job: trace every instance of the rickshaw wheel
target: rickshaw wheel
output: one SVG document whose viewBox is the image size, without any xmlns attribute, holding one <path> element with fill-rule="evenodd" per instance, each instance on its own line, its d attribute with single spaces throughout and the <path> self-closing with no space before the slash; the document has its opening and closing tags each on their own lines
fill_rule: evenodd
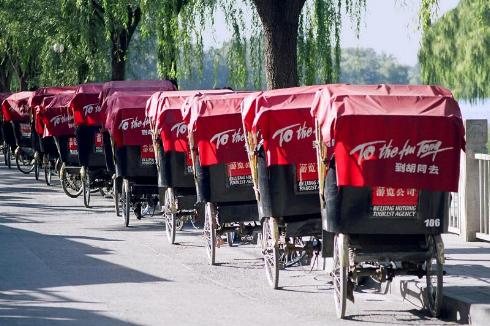
<svg viewBox="0 0 490 326">
<path fill-rule="evenodd" d="M 205 220 L 203 233 L 206 240 L 206 249 L 208 257 L 208 261 L 210 265 L 215 265 L 216 247 L 216 209 L 213 203 L 207 202 L 205 208 Z"/>
<path fill-rule="evenodd" d="M 48 160 L 44 165 L 44 169 L 45 181 L 48 186 L 52 185 L 51 184 L 52 178 L 52 162 Z"/>
<path fill-rule="evenodd" d="M 37 160 L 34 160 L 34 169 L 35 179 L 36 181 L 39 180 L 39 164 Z"/>
<path fill-rule="evenodd" d="M 279 273 L 279 247 L 278 243 L 279 239 L 279 232 L 277 222 L 275 218 L 266 218 L 263 222 L 262 227 L 263 225 L 262 239 L 263 245 L 263 253 L 265 266 L 265 270 L 268 283 L 274 289 L 278 289 Z"/>
<path fill-rule="evenodd" d="M 6 147 L 4 155 L 5 159 L 5 163 L 6 165 L 10 170 L 11 166 L 11 161 L 12 159 L 11 154 L 11 150 L 9 145 L 7 145 L 7 149 Z"/>
<path fill-rule="evenodd" d="M 72 198 L 76 198 L 80 195 L 83 190 L 81 183 L 80 175 L 71 175 L 69 176 L 64 165 L 65 164 L 63 164 L 60 169 L 60 179 L 62 187 L 63 190 L 68 197 Z"/>
<path fill-rule="evenodd" d="M 23 154 L 22 153 L 22 149 L 21 151 L 20 148 L 16 152 L 15 157 L 16 163 L 18 170 L 24 174 L 28 174 L 33 171 L 35 165 L 31 165 L 31 160 L 27 159 L 25 159 Z"/>
<path fill-rule="evenodd" d="M 84 205 L 86 208 L 90 208 L 90 199 L 91 195 L 90 184 L 90 177 L 88 171 L 83 178 L 82 183 L 83 193 Z"/>
<path fill-rule="evenodd" d="M 235 236 L 235 232 L 227 232 L 227 242 L 230 247 L 233 247 L 234 238 Z"/>
<path fill-rule="evenodd" d="M 334 251 L 333 262 L 332 279 L 334 287 L 334 297 L 336 312 L 338 318 L 344 318 L 346 309 L 347 300 L 347 290 L 348 268 L 347 264 L 348 260 L 348 240 L 346 235 L 342 234 L 336 234 L 334 241 Z"/>
<path fill-rule="evenodd" d="M 442 244 L 442 240 L 440 235 L 429 235 L 427 240 L 428 244 L 429 255 L 426 261 L 426 291 L 427 307 L 433 317 L 439 317 L 443 298 L 443 263 L 441 259 L 443 256 L 443 247 L 437 245 L 438 243 Z"/>
<path fill-rule="evenodd" d="M 176 215 L 177 205 L 175 196 L 173 188 L 167 188 L 165 195 L 164 209 L 165 215 L 165 223 L 167 239 L 170 244 L 174 244 L 175 242 L 176 229 L 177 225 L 177 220 Z"/>
<path fill-rule="evenodd" d="M 7 145 L 4 141 L 2 151 L 3 151 L 4 159 L 4 163 L 7 167 L 9 166 L 10 154 L 10 150 L 9 145 Z"/>
<path fill-rule="evenodd" d="M 125 227 L 129 227 L 130 210 L 131 202 L 131 195 L 130 191 L 129 182 L 127 179 L 124 179 L 122 185 L 121 198 L 122 208 L 122 212 L 125 222 Z"/>
<path fill-rule="evenodd" d="M 113 192 L 114 204 L 115 208 L 116 216 L 121 216 L 120 207 L 120 194 L 118 184 L 118 179 L 116 178 L 114 178 L 113 183 Z"/>
<path fill-rule="evenodd" d="M 176 226 L 176 231 L 182 231 L 184 226 L 184 220 L 181 218 L 176 218 L 175 222 Z"/>
</svg>

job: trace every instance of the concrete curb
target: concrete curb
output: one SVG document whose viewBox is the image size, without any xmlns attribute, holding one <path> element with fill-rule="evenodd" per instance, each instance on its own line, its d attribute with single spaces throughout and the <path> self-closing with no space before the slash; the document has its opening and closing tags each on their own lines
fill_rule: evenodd
<svg viewBox="0 0 490 326">
<path fill-rule="evenodd" d="M 477 326 L 488 326 L 490 319 L 490 292 L 489 287 L 479 286 L 470 286 L 466 287 L 446 285 L 443 291 L 443 304 L 440 318 L 444 320 L 457 322 L 463 324 L 469 324 Z M 418 280 L 411 278 L 400 277 L 394 279 L 388 290 L 388 294 L 400 297 L 420 308 L 425 306 L 424 301 L 425 279 Z M 384 284 L 379 290 L 384 292 L 387 290 Z"/>
</svg>

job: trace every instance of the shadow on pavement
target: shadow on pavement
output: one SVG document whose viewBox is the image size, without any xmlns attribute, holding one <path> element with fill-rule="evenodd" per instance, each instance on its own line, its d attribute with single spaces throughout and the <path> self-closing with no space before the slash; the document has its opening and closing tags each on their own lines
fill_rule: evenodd
<svg viewBox="0 0 490 326">
<path fill-rule="evenodd" d="M 5 305 L 1 305 L 0 322 L 3 325 L 14 325 L 23 326 L 21 325 L 50 326 L 66 325 L 73 326 L 102 325 L 106 326 L 117 326 L 134 325 L 134 324 L 102 315 L 96 311 L 85 310 L 73 308 L 61 307 L 47 307 L 31 305 L 13 306 Z"/>
<path fill-rule="evenodd" d="M 101 241 L 114 241 L 109 239 L 88 237 L 48 235 L 0 225 L 0 237 L 2 243 L 0 250 L 0 325 L 129 325 L 125 322 L 104 316 L 95 310 L 77 309 L 66 307 L 81 302 L 57 295 L 52 288 L 102 284 L 127 283 L 169 282 L 169 280 L 157 277 L 120 265 L 108 262 L 93 256 L 99 256 L 110 255 L 112 251 L 74 241 L 71 239 L 83 239 Z"/>
<path fill-rule="evenodd" d="M 359 322 L 360 325 L 367 323 L 382 324 L 403 325 L 419 325 L 423 320 L 425 325 L 440 325 L 444 323 L 436 318 L 431 318 L 426 311 L 413 309 L 407 311 L 389 310 L 367 310 L 366 314 L 350 315 L 345 316 L 345 320 Z"/>
</svg>

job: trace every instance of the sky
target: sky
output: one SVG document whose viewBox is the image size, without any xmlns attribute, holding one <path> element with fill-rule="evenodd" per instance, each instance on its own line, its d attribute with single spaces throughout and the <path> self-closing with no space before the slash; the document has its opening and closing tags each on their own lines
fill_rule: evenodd
<svg viewBox="0 0 490 326">
<path fill-rule="evenodd" d="M 349 19 L 345 18 L 343 22 L 341 41 L 343 47 L 368 47 L 376 49 L 376 51 L 394 55 L 401 64 L 414 65 L 417 63 L 417 56 L 421 35 L 418 29 L 418 15 L 420 0 L 367 0 L 367 5 L 366 10 L 362 18 L 361 32 L 358 39 Z M 215 31 L 213 32 L 209 29 L 204 35 L 204 41 L 205 47 L 218 47 L 225 41 L 230 39 L 231 35 L 225 26 L 223 14 L 220 10 L 215 17 Z M 457 6 L 459 0 L 439 0 L 439 7 L 437 15 L 440 16 Z M 252 13 L 247 12 L 244 15 L 249 17 Z"/>
<path fill-rule="evenodd" d="M 421 38 L 421 33 L 418 29 L 418 15 L 420 0 L 367 0 L 367 7 L 363 18 L 359 40 L 355 34 L 348 19 L 344 19 L 343 26 L 342 43 L 342 47 L 370 47 L 375 49 L 379 52 L 394 55 L 400 63 L 413 66 L 418 62 L 417 55 Z M 460 0 L 439 0 L 439 8 L 436 15 L 439 17 L 448 11 L 456 7 Z"/>
<path fill-rule="evenodd" d="M 417 55 L 420 47 L 421 33 L 418 27 L 418 15 L 420 0 L 367 0 L 367 5 L 365 13 L 362 17 L 361 31 L 358 39 L 349 19 L 343 19 L 341 41 L 342 47 L 365 47 L 374 48 L 377 52 L 392 55 L 402 64 L 414 66 L 418 60 Z M 215 32 L 207 31 L 204 35 L 204 47 L 219 46 L 225 41 L 230 39 L 231 35 L 225 27 L 223 12 L 217 12 L 215 19 Z M 482 103 L 474 104 L 459 102 L 465 118 L 476 118 L 485 117 L 490 119 L 490 99 Z M 439 7 L 436 14 L 436 18 L 457 6 L 460 0 L 439 0 Z M 246 17 L 252 13 L 245 13 Z"/>
</svg>

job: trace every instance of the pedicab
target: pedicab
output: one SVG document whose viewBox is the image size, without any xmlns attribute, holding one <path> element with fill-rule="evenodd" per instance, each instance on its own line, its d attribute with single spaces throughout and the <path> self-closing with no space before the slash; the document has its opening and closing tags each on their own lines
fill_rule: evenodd
<svg viewBox="0 0 490 326">
<path fill-rule="evenodd" d="M 14 93 L 4 100 L 2 104 L 3 120 L 11 124 L 11 128 L 6 124 L 4 128 L 5 134 L 9 135 L 11 130 L 15 144 L 12 144 L 12 140 L 9 136 L 6 140 L 10 142 L 11 148 L 15 148 L 13 152 L 18 170 L 25 174 L 27 174 L 33 171 L 35 167 L 35 161 L 34 159 L 35 151 L 33 147 L 33 140 L 32 115 L 28 105 L 28 101 L 33 92 L 25 92 Z M 10 160 L 6 161 L 10 164 Z"/>
<path fill-rule="evenodd" d="M 35 130 L 37 134 L 40 138 L 39 146 L 42 154 L 42 165 L 44 169 L 45 182 L 49 186 L 51 185 L 52 175 L 58 175 L 61 167 L 59 157 L 58 150 L 55 143 L 54 137 L 50 135 L 44 135 L 45 128 L 43 119 L 41 118 L 42 112 L 53 99 L 54 95 L 45 97 L 40 105 L 36 107 L 35 122 Z"/>
<path fill-rule="evenodd" d="M 34 157 L 34 169 L 36 181 L 39 177 L 39 171 L 41 167 L 45 168 L 43 164 L 45 156 L 44 147 L 45 144 L 47 150 L 53 150 L 54 145 L 53 140 L 47 137 L 43 144 L 42 137 L 42 133 L 37 132 L 36 127 L 36 121 L 39 121 L 36 117 L 39 107 L 41 107 L 45 98 L 52 97 L 57 94 L 68 93 L 73 93 L 76 88 L 75 86 L 64 86 L 62 87 L 43 87 L 36 90 L 29 98 L 28 103 L 31 114 L 31 126 L 33 130 L 32 135 L 32 146 L 35 152 Z"/>
<path fill-rule="evenodd" d="M 108 97 L 104 104 L 107 116 L 105 127 L 109 134 L 112 146 L 113 157 L 109 158 L 106 151 L 106 158 L 112 160 L 115 167 L 115 178 L 122 181 L 120 201 L 126 227 L 129 226 L 131 207 L 139 220 L 142 216 L 142 208 L 143 204 L 154 206 L 158 200 L 157 172 L 155 162 L 155 156 L 153 150 L 149 120 L 145 115 L 146 103 L 154 92 L 130 92 L 123 91 L 114 93 Z"/>
<path fill-rule="evenodd" d="M 190 99 L 198 94 L 207 93 L 221 93 L 230 92 L 227 90 L 209 90 L 205 91 L 183 91 L 161 92 L 154 94 L 147 104 L 146 114 L 149 118 L 158 174 L 158 185 L 160 202 L 163 206 L 167 238 L 170 244 L 175 244 L 176 231 L 183 229 L 185 221 L 190 221 L 193 225 L 198 213 L 196 187 L 193 175 L 192 164 L 187 135 L 187 126 L 183 120 L 181 108 L 190 104 Z"/>
<path fill-rule="evenodd" d="M 119 215 L 119 200 L 118 196 L 122 187 L 121 180 L 114 177 L 116 172 L 114 164 L 111 141 L 109 134 L 104 128 L 106 118 L 105 105 L 104 103 L 109 96 L 115 92 L 120 91 L 154 91 L 175 90 L 175 85 L 169 81 L 165 80 L 140 80 L 136 81 L 113 81 L 98 85 L 87 86 L 85 91 L 83 84 L 79 90 L 81 92 L 94 92 L 88 89 L 95 87 L 99 90 L 97 105 L 92 104 L 88 104 L 86 112 L 82 112 L 83 108 L 79 106 L 80 115 L 75 114 L 75 122 L 78 126 L 78 117 L 83 118 L 80 122 L 89 128 L 81 128 L 77 127 L 77 138 L 79 142 L 81 153 L 80 159 L 82 164 L 82 173 L 84 201 L 85 206 L 89 207 L 91 190 L 98 189 L 113 189 L 116 214 Z M 102 162 L 99 161 L 100 156 L 90 155 L 94 149 L 103 153 Z M 85 96 L 80 97 L 82 102 Z"/>
<path fill-rule="evenodd" d="M 99 103 L 99 97 L 103 87 L 103 83 L 89 83 L 78 86 L 74 96 L 70 102 L 69 106 L 74 118 L 76 142 L 78 146 L 78 158 L 80 165 L 80 174 L 82 182 L 82 190 L 84 198 L 84 206 L 89 208 L 91 196 L 93 192 L 100 191 L 105 196 L 106 192 L 112 192 L 112 173 L 107 170 L 104 148 L 104 141 L 101 129 L 104 122 L 105 116 L 102 112 Z"/>
<path fill-rule="evenodd" d="M 11 95 L 10 93 L 0 93 L 0 145 L 2 145 L 2 152 L 4 156 L 4 163 L 9 169 L 11 166 L 11 154 L 15 148 L 15 140 L 13 134 L 12 126 L 10 122 L 4 120 L 3 114 L 1 108 L 3 102 L 7 97 Z"/>
<path fill-rule="evenodd" d="M 447 89 L 435 86 L 378 85 L 369 86 L 332 85 L 318 92 L 311 111 L 316 120 L 317 148 L 319 165 L 320 197 L 324 230 L 334 235 L 332 277 L 335 290 L 334 299 L 338 318 L 345 318 L 347 299 L 353 300 L 353 288 L 362 277 L 371 277 L 379 282 L 391 281 L 396 275 L 413 275 L 425 279 L 424 302 L 433 317 L 438 317 L 442 305 L 444 250 L 441 234 L 447 232 L 450 201 L 449 192 L 458 192 L 460 152 L 464 147 L 464 129 L 458 104 Z"/>
<path fill-rule="evenodd" d="M 321 86 L 308 86 L 274 90 L 251 95 L 243 101 L 242 116 L 244 128 L 246 132 L 247 149 L 252 173 L 260 218 L 263 226 L 262 237 L 262 251 L 264 258 L 267 281 L 274 290 L 278 287 L 280 269 L 304 263 L 306 259 L 318 258 L 322 234 L 320 208 L 318 201 L 318 188 L 316 156 L 313 145 L 314 137 L 314 121 L 309 112 L 315 93 Z"/>
<path fill-rule="evenodd" d="M 72 111 L 69 107 L 70 102 L 74 96 L 74 93 L 63 93 L 54 96 L 50 103 L 45 106 L 40 108 L 39 116 L 40 122 L 43 126 L 43 138 L 53 137 L 61 163 L 59 174 L 60 179 L 63 190 L 68 197 L 75 198 L 81 195 L 82 189 L 80 170 L 81 169 L 78 157 L 78 146 L 75 134 L 75 126 Z"/>
<path fill-rule="evenodd" d="M 204 95 L 196 98 L 188 110 L 183 115 L 184 120 L 187 124 L 189 144 L 198 194 L 198 201 L 204 204 L 205 216 L 203 233 L 207 243 L 206 248 L 210 265 L 215 265 L 216 250 L 221 244 L 221 236 L 227 234 L 229 245 L 233 240 L 232 235 L 239 230 L 242 234 L 246 229 L 251 237 L 254 230 L 260 228 L 260 223 L 249 163 L 245 146 L 245 137 L 241 117 L 241 102 L 249 93 L 233 93 L 221 95 Z"/>
</svg>

